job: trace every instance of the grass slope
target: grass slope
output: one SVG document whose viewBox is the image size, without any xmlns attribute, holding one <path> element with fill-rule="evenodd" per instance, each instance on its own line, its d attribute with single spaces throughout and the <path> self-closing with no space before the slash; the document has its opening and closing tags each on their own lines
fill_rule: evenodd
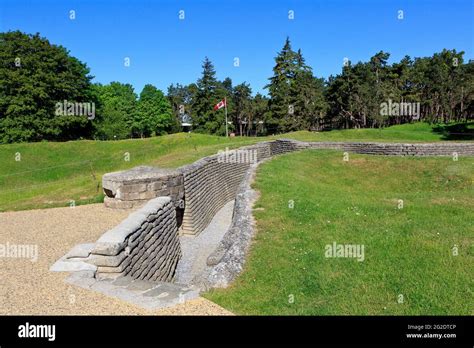
<svg viewBox="0 0 474 348">
<path fill-rule="evenodd" d="M 381 129 L 354 129 L 333 131 L 321 132 L 308 132 L 304 131 L 289 133 L 286 137 L 304 141 L 358 141 L 381 142 L 435 142 L 447 140 L 463 141 L 468 140 L 474 140 L 474 123 L 451 125 L 430 125 L 426 123 L 415 123 L 413 124 L 406 124 L 393 126 Z"/>
<path fill-rule="evenodd" d="M 243 273 L 228 289 L 215 290 L 205 295 L 210 299 L 237 314 L 276 315 L 280 314 L 325 315 L 411 315 L 474 314 L 474 212 L 474 158 L 461 158 L 456 163 L 450 158 L 406 158 L 384 157 L 351 154 L 348 162 L 342 161 L 342 152 L 309 150 L 275 158 L 260 167 L 254 187 L 262 193 L 254 210 L 258 231 Z M 365 259 L 362 263 L 352 258 L 325 258 L 325 246 L 334 242 L 341 244 L 363 244 L 365 249 Z M 452 247 L 457 245 L 459 255 L 454 256 Z M 398 208 L 398 199 L 403 199 L 403 209 Z M 289 208 L 289 200 L 294 200 L 294 209 Z"/>
<path fill-rule="evenodd" d="M 40 208 L 68 205 L 71 200 L 78 204 L 102 201 L 101 176 L 105 173 L 129 168 L 139 165 L 153 165 L 165 167 L 174 167 L 192 162 L 204 156 L 223 150 L 226 146 L 234 147 L 275 138 L 291 138 L 300 140 L 319 141 L 399 141 L 404 142 L 427 141 L 440 141 L 445 136 L 443 132 L 433 132 L 433 126 L 420 123 L 392 127 L 381 130 L 375 129 L 347 130 L 313 133 L 305 131 L 295 132 L 274 137 L 254 138 L 227 138 L 197 134 L 176 134 L 153 138 L 115 141 L 75 141 L 59 143 L 55 142 L 28 143 L 0 145 L 0 211 Z M 130 162 L 125 161 L 124 152 L 130 153 Z M 17 153 L 21 155 L 21 161 L 14 161 Z"/>
<path fill-rule="evenodd" d="M 192 162 L 204 156 L 212 154 L 228 146 L 230 148 L 258 141 L 254 138 L 236 138 L 228 139 L 208 135 L 180 133 L 161 137 L 118 141 L 75 141 L 59 143 L 51 142 L 13 144 L 0 146 L 0 211 L 51 207 L 68 205 L 71 199 L 77 204 L 103 201 L 101 178 L 104 173 L 131 168 L 138 165 L 151 165 L 163 167 L 175 167 Z M 21 161 L 14 161 L 17 153 L 21 155 Z M 126 161 L 126 152 L 130 160 Z"/>
</svg>

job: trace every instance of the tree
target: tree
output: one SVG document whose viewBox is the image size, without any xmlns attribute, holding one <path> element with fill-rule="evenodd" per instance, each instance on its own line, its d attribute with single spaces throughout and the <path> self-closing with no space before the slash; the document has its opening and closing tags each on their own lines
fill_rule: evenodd
<svg viewBox="0 0 474 348">
<path fill-rule="evenodd" d="M 73 103 L 95 103 L 88 67 L 76 58 L 72 57 L 64 47 L 51 44 L 48 40 L 38 34 L 30 35 L 15 31 L 0 34 L 0 102 L 0 142 L 37 141 L 44 140 L 65 140 L 89 136 L 92 129 L 90 119 L 83 115 L 65 115 L 56 112 L 56 103 L 65 101 Z"/>
<path fill-rule="evenodd" d="M 228 77 L 226 77 L 222 82 L 222 87 L 228 92 L 226 93 L 232 94 L 233 92 L 233 84 L 232 80 Z"/>
<path fill-rule="evenodd" d="M 288 36 L 282 49 L 275 58 L 275 65 L 273 69 L 273 76 L 269 79 L 270 83 L 265 86 L 269 91 L 270 98 L 269 105 L 269 117 L 266 125 L 270 132 L 275 132 L 284 131 L 289 127 L 286 118 L 293 114 L 293 108 L 290 91 L 290 85 L 296 74 L 296 54 L 292 49 Z"/>
<path fill-rule="evenodd" d="M 115 139 L 123 139 L 131 136 L 131 133 L 133 120 L 137 119 L 137 97 L 131 84 L 124 84 L 117 82 L 112 82 L 108 85 L 95 85 L 99 101 L 98 115 L 94 121 L 95 131 L 95 137 L 102 140 Z"/>
<path fill-rule="evenodd" d="M 201 78 L 197 82 L 197 90 L 192 103 L 193 114 L 192 117 L 194 130 L 205 133 L 221 135 L 225 134 L 225 116 L 223 112 L 213 110 L 214 106 L 227 95 L 226 89 L 222 85 L 216 78 L 216 73 L 212 63 L 206 56 L 202 66 L 203 70 Z"/>
<path fill-rule="evenodd" d="M 283 47 L 275 59 L 275 64 L 270 82 L 265 88 L 268 88 L 270 96 L 269 107 L 269 116 L 267 122 L 267 126 L 271 132 L 285 132 L 303 129 L 311 129 L 318 128 L 320 121 L 324 116 L 327 106 L 324 100 L 324 87 L 323 80 L 313 76 L 312 69 L 306 63 L 301 50 L 296 52 L 292 50 L 289 38 L 287 38 Z"/>
<path fill-rule="evenodd" d="M 296 54 L 296 71 L 295 76 L 291 84 L 291 93 L 293 108 L 293 122 L 287 126 L 287 130 L 314 129 L 318 129 L 326 112 L 327 105 L 324 99 L 324 80 L 314 77 L 311 68 L 306 64 L 300 49 Z"/>
<path fill-rule="evenodd" d="M 142 137 L 147 136 L 161 135 L 170 131 L 173 124 L 173 118 L 171 105 L 161 90 L 150 84 L 144 86 L 138 102 L 138 110 L 131 122 L 131 126 L 133 135 Z"/>
<path fill-rule="evenodd" d="M 177 132 L 181 131 L 181 124 L 183 120 L 192 119 L 192 101 L 195 94 L 196 88 L 195 84 L 184 86 L 177 83 L 175 87 L 173 84 L 168 87 L 167 96 L 173 110 L 174 120 L 172 128 L 172 132 Z"/>
<path fill-rule="evenodd" d="M 406 55 L 399 63 L 387 64 L 389 54 L 382 51 L 373 56 L 368 63 L 360 62 L 354 65 L 349 64 L 343 68 L 341 74 L 329 77 L 326 97 L 330 105 L 329 116 L 335 126 L 356 127 L 378 127 L 415 121 L 414 116 L 419 116 L 420 120 L 437 123 L 466 120 L 472 116 L 472 112 L 467 105 L 472 105 L 473 85 L 474 77 L 472 65 L 463 63 L 463 53 L 444 49 L 441 53 L 436 53 L 431 57 L 423 57 L 412 59 Z M 390 101 L 398 103 L 419 104 L 419 115 L 395 114 L 381 115 L 381 105 Z"/>
<path fill-rule="evenodd" d="M 251 117 L 253 121 L 251 122 L 252 128 L 249 128 L 248 136 L 253 127 L 256 137 L 258 134 L 263 135 L 267 134 L 266 122 L 269 117 L 268 106 L 268 98 L 259 93 L 258 92 L 252 100 L 251 105 Z"/>
<path fill-rule="evenodd" d="M 243 83 L 238 85 L 233 88 L 232 100 L 234 105 L 232 114 L 233 116 L 233 124 L 237 126 L 240 134 L 241 135 L 245 134 L 252 126 L 251 101 L 251 95 L 252 91 L 249 84 Z"/>
<path fill-rule="evenodd" d="M 457 116 L 456 121 L 460 121 L 464 119 L 465 122 L 467 122 L 469 118 L 473 119 L 474 115 L 474 61 L 460 65 L 458 92 L 457 96 L 456 111 Z"/>
<path fill-rule="evenodd" d="M 402 102 L 408 101 L 415 102 L 420 102 L 419 98 L 414 91 L 412 82 L 413 60 L 409 56 L 405 56 L 399 63 L 394 63 L 390 68 L 391 92 L 390 97 L 395 100 L 399 100 Z M 410 122 L 410 118 L 402 116 L 394 116 L 396 117 L 391 117 L 390 124 L 398 124 L 406 122 Z"/>
<path fill-rule="evenodd" d="M 353 119 L 353 94 L 356 84 L 356 78 L 349 60 L 346 65 L 342 69 L 342 74 L 335 76 L 330 76 L 328 80 L 328 86 L 326 96 L 329 106 L 329 111 L 332 123 L 332 126 L 349 128 L 351 120 Z"/>
<path fill-rule="evenodd" d="M 439 53 L 435 53 L 428 63 L 423 72 L 424 73 L 423 80 L 428 80 L 432 83 L 423 86 L 429 96 L 429 101 L 427 107 L 430 113 L 429 122 L 438 122 L 442 121 L 447 123 L 455 119 L 456 106 L 462 98 L 460 94 L 464 94 L 462 86 L 465 86 L 465 76 L 461 73 L 469 71 L 462 68 L 463 64 L 463 56 L 464 52 L 456 52 L 456 50 L 448 50 L 444 49 Z"/>
</svg>

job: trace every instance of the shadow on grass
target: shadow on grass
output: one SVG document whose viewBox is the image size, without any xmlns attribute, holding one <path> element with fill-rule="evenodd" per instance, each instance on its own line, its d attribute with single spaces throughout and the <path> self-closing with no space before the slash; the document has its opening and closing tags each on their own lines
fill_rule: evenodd
<svg viewBox="0 0 474 348">
<path fill-rule="evenodd" d="M 442 140 L 474 140 L 474 122 L 470 122 L 468 123 L 462 123 L 447 125 L 441 124 L 433 126 L 432 132 L 437 133 L 442 135 Z"/>
</svg>

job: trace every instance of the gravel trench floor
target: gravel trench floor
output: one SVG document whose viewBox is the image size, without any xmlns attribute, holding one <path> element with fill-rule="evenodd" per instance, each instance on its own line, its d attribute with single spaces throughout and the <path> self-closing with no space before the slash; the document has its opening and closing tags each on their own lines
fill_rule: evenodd
<svg viewBox="0 0 474 348">
<path fill-rule="evenodd" d="M 178 264 L 175 277 L 177 283 L 186 284 L 190 283 L 193 278 L 201 273 L 205 270 L 208 256 L 216 249 L 231 224 L 234 204 L 234 199 L 226 204 L 216 214 L 206 229 L 196 236 L 191 236 L 185 235 L 180 237 L 181 248 L 182 252 L 182 257 Z"/>
<path fill-rule="evenodd" d="M 132 211 L 107 209 L 101 203 L 83 206 L 0 213 L 0 248 L 15 245 L 37 245 L 37 257 L 36 263 L 28 258 L 0 257 L 0 315 L 231 315 L 232 313 L 203 298 L 198 298 L 173 307 L 154 311 L 148 311 L 96 292 L 72 286 L 63 282 L 69 273 L 61 272 L 50 272 L 49 267 L 73 247 L 77 244 L 94 242 L 107 230 L 115 226 Z"/>
</svg>

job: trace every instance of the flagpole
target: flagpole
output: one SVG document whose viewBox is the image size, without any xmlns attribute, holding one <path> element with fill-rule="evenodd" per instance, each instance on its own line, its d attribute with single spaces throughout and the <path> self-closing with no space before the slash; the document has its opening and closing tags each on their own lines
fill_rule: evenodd
<svg viewBox="0 0 474 348">
<path fill-rule="evenodd" d="M 225 111 L 225 115 L 226 129 L 226 137 L 228 137 L 228 124 L 227 113 L 227 109 L 226 96 L 224 100 Z"/>
</svg>

